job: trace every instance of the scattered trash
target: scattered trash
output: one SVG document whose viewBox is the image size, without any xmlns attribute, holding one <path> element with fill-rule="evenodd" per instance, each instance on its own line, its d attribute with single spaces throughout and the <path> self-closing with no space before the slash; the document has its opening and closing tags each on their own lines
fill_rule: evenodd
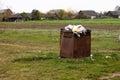
<svg viewBox="0 0 120 80">
<path fill-rule="evenodd" d="M 120 41 L 120 34 L 118 37 L 118 41 Z"/>
<path fill-rule="evenodd" d="M 106 59 L 113 58 L 110 56 L 105 56 Z"/>
<path fill-rule="evenodd" d="M 91 53 L 90 58 L 93 62 L 95 59 L 93 59 L 93 55 Z"/>
<path fill-rule="evenodd" d="M 78 36 L 79 37 L 81 36 L 79 35 L 83 33 L 85 36 L 86 34 L 87 29 L 81 25 L 70 25 L 72 24 L 69 25 L 64 27 L 64 30 L 67 31 L 72 32 Z"/>
</svg>

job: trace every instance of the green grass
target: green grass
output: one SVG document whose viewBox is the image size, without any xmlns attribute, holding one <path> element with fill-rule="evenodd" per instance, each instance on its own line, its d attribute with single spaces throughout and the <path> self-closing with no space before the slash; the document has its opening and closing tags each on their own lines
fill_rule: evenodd
<svg viewBox="0 0 120 80">
<path fill-rule="evenodd" d="M 115 31 L 117 30 L 96 30 L 92 32 L 92 45 L 93 43 L 92 48 L 93 50 L 94 48 L 97 49 L 101 49 L 105 50 L 103 49 L 108 50 L 120 50 L 120 45 L 119 47 L 120 43 L 118 40 L 118 36 L 120 35 L 120 30 Z"/>
<path fill-rule="evenodd" d="M 119 72 L 120 70 L 120 40 L 119 42 L 117 38 L 120 33 L 120 30 L 94 30 L 92 31 L 91 42 L 91 47 L 91 52 L 93 56 L 92 59 L 90 57 L 78 59 L 73 59 L 59 58 L 59 32 L 61 32 L 57 29 L 0 29 L 0 64 L 0 79 L 3 80 L 78 80 L 85 79 L 98 80 L 99 77 L 108 73 Z"/>
<path fill-rule="evenodd" d="M 60 24 L 58 25 L 63 24 L 81 24 L 87 26 L 120 26 L 120 19 L 116 19 L 112 18 L 110 19 L 84 19 L 70 20 L 48 20 L 34 21 L 18 22 L 17 23 L 15 22 L 1 22 L 0 24 L 36 24 L 43 25 L 50 24 L 48 25 L 52 24 L 50 25 L 56 24 Z"/>
</svg>

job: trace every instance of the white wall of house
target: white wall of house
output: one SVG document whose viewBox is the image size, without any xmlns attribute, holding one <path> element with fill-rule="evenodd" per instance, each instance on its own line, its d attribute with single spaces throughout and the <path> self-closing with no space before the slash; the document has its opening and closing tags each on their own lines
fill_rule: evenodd
<svg viewBox="0 0 120 80">
<path fill-rule="evenodd" d="M 91 20 L 92 19 L 96 18 L 96 16 L 91 16 Z"/>
<path fill-rule="evenodd" d="M 117 17 L 120 18 L 120 16 Z"/>
</svg>

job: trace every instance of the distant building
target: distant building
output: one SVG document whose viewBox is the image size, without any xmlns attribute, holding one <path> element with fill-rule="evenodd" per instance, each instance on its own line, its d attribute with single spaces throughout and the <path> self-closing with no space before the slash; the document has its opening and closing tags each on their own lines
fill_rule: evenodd
<svg viewBox="0 0 120 80">
<path fill-rule="evenodd" d="M 109 11 L 105 14 L 109 17 L 116 18 L 120 18 L 120 11 Z"/>
<path fill-rule="evenodd" d="M 98 17 L 98 13 L 92 10 L 81 10 L 80 12 L 79 10 L 78 17 L 81 19 L 93 19 Z"/>
<path fill-rule="evenodd" d="M 0 17 L 1 21 L 8 21 L 8 18 L 14 13 L 9 9 L 4 9 L 0 10 Z"/>
<path fill-rule="evenodd" d="M 25 13 L 25 16 L 24 16 L 20 13 L 16 13 L 18 14 L 14 14 L 9 17 L 9 21 L 16 22 L 21 22 L 29 20 L 30 20 L 34 19 L 32 18 L 32 14 L 30 13 Z"/>
<path fill-rule="evenodd" d="M 24 20 L 24 18 L 19 14 L 14 14 L 9 17 L 9 21 L 16 22 L 23 22 Z"/>
</svg>

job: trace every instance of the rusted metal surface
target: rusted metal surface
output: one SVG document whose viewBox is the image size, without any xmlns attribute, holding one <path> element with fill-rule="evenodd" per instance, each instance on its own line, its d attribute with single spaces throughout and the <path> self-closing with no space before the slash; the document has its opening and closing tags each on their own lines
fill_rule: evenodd
<svg viewBox="0 0 120 80">
<path fill-rule="evenodd" d="M 72 33 L 74 32 L 67 32 L 61 31 L 60 36 L 60 57 L 63 58 L 79 58 L 86 57 L 90 56 L 91 52 L 91 32 L 89 31 L 86 32 L 86 35 L 82 34 L 80 35 L 82 36 L 78 37 L 74 34 Z"/>
</svg>

